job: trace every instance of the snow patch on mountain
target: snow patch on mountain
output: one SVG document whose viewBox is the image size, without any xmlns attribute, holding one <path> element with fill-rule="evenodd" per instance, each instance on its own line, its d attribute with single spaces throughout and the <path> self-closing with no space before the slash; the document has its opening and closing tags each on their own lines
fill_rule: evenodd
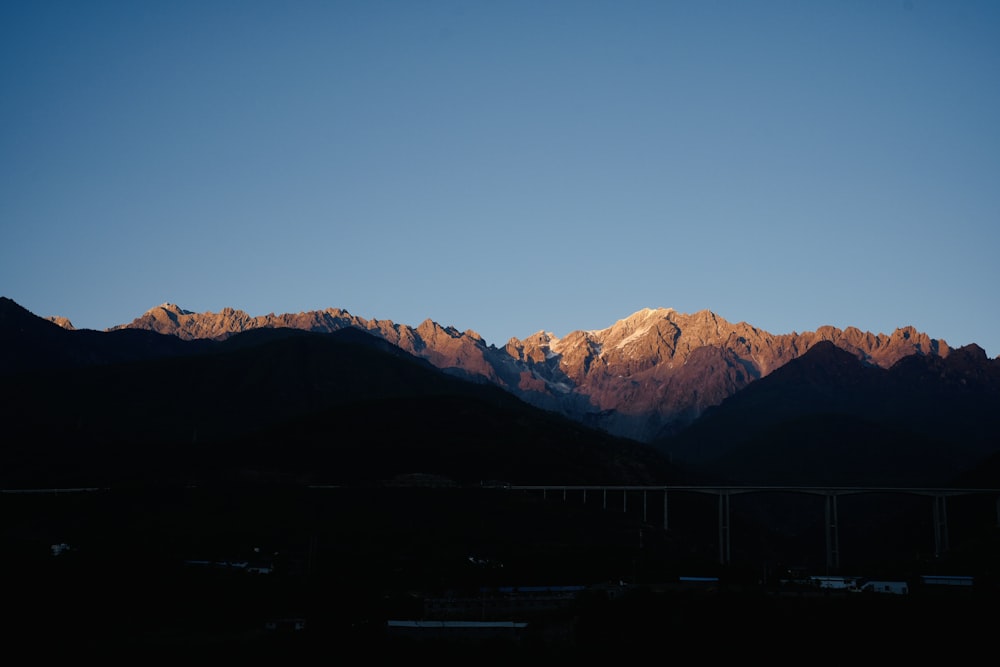
<svg viewBox="0 0 1000 667">
<path fill-rule="evenodd" d="M 637 330 L 620 341 L 615 347 L 615 349 L 622 349 L 626 347 L 630 344 L 644 337 L 652 327 L 650 324 Z"/>
</svg>

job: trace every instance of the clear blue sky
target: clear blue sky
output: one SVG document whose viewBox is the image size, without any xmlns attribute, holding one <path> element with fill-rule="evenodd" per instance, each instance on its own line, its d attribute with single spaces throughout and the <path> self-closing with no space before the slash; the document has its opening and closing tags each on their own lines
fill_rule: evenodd
<svg viewBox="0 0 1000 667">
<path fill-rule="evenodd" d="M 0 7 L 0 292 L 40 316 L 65 315 L 80 329 L 121 325 L 166 300 L 198 313 L 232 307 L 257 315 L 338 307 L 357 315 L 415 326 L 426 319 L 478 333 L 495 346 L 544 330 L 563 336 L 576 329 L 602 329 L 644 307 L 671 307 L 686 314 L 704 309 L 779 334 L 831 325 L 887 334 L 908 324 L 955 347 L 976 342 L 994 358 L 1000 351 L 1000 3 L 954 0 L 534 1 L 89 1 L 7 0 Z"/>
</svg>

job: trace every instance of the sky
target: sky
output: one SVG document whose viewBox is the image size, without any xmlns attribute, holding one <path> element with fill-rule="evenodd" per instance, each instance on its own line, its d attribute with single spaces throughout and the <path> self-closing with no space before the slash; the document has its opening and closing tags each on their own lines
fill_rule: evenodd
<svg viewBox="0 0 1000 667">
<path fill-rule="evenodd" d="M 955 348 L 975 342 L 994 358 L 1000 350 L 1000 2 L 955 0 L 427 1 L 7 0 L 0 5 L 0 292 L 38 316 L 67 316 L 76 328 L 102 329 L 126 323 L 165 301 L 197 313 L 236 308 L 253 316 L 341 308 L 356 316 L 416 326 L 425 320 L 476 333 L 497 347 L 542 330 L 561 338 L 576 330 L 604 329 L 646 307 L 712 313 L 777 334 L 802 333 L 826 325 L 887 334 L 908 325 Z"/>
</svg>

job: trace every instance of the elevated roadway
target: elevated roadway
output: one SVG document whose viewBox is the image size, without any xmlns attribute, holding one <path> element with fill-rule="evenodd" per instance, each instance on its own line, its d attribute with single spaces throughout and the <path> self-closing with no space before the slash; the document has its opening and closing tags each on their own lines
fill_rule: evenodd
<svg viewBox="0 0 1000 667">
<path fill-rule="evenodd" d="M 647 502 L 649 494 L 662 494 L 662 523 L 664 531 L 669 529 L 669 497 L 671 493 L 698 493 L 718 496 L 719 563 L 726 565 L 731 561 L 731 514 L 730 499 L 733 495 L 757 493 L 797 493 L 823 496 L 827 567 L 835 571 L 840 567 L 840 554 L 837 500 L 839 496 L 859 494 L 905 494 L 931 497 L 935 556 L 939 556 L 948 550 L 947 498 L 955 496 L 966 495 L 989 495 L 995 497 L 998 527 L 1000 524 L 1000 489 L 966 488 L 857 487 L 843 486 L 764 486 L 722 485 L 686 486 L 556 485 L 503 485 L 507 489 L 542 493 L 544 497 L 560 494 L 564 500 L 571 494 L 581 494 L 585 503 L 589 496 L 599 495 L 606 510 L 610 494 L 621 496 L 622 510 L 627 512 L 629 496 L 641 495 L 643 521 L 647 521 Z"/>
</svg>

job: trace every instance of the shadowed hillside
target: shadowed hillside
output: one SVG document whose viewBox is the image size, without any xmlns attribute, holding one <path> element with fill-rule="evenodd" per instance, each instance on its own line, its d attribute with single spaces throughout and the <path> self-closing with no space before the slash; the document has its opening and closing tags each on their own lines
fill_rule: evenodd
<svg viewBox="0 0 1000 667">
<path fill-rule="evenodd" d="M 971 346 L 954 351 L 947 358 L 907 356 L 888 369 L 868 365 L 830 343 L 824 342 L 723 402 L 677 436 L 658 441 L 654 446 L 674 461 L 731 483 L 902 486 L 948 486 L 960 475 L 985 462 L 1000 446 L 1000 363 L 986 359 L 981 349 Z M 1000 478 L 986 486 L 1000 486 Z"/>
<path fill-rule="evenodd" d="M 253 477 L 296 483 L 371 483 L 413 473 L 442 476 L 460 484 L 484 480 L 625 483 L 664 483 L 680 474 L 650 448 L 597 431 L 528 405 L 495 386 L 454 377 L 368 333 L 351 328 L 325 335 L 290 329 L 254 330 L 220 342 L 190 341 L 136 331 L 99 333 L 66 331 L 49 322 L 22 314 L 25 352 L 17 369 L 5 375 L 2 414 L 7 434 L 0 480 L 6 486 L 99 486 L 115 483 L 176 482 Z M 54 359 L 63 359 L 64 367 L 54 367 Z"/>
</svg>

